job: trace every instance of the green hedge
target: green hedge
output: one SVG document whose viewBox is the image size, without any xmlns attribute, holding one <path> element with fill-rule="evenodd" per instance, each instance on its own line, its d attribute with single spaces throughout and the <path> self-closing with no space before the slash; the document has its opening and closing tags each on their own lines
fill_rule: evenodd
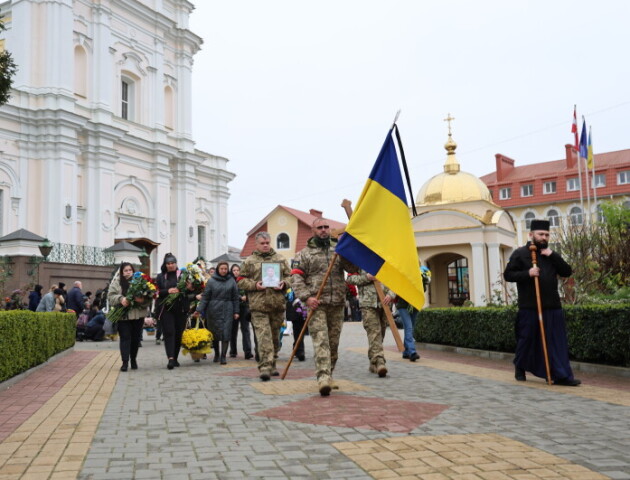
<svg viewBox="0 0 630 480">
<path fill-rule="evenodd" d="M 516 307 L 474 307 L 470 308 L 434 308 L 421 310 L 415 328 L 415 337 L 417 341 L 468 348 L 505 352 L 514 352 L 515 347 L 514 324 L 517 312 Z M 626 367 L 630 367 L 630 304 L 622 305 L 585 305 L 565 307 L 570 355 L 572 360 Z"/>
<path fill-rule="evenodd" d="M 27 310 L 0 311 L 0 381 L 6 380 L 35 366 L 45 362 L 52 356 L 73 346 L 75 342 L 76 328 L 76 316 L 73 314 L 53 312 L 49 313 L 38 313 Z"/>
</svg>

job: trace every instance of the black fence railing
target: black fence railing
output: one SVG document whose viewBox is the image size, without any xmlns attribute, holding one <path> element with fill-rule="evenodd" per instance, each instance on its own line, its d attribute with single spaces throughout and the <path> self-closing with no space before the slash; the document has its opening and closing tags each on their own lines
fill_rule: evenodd
<svg viewBox="0 0 630 480">
<path fill-rule="evenodd" d="M 106 252 L 104 248 L 60 243 L 53 243 L 53 248 L 46 260 L 49 262 L 86 265 L 103 266 L 109 266 L 114 264 L 114 254 L 111 252 Z"/>
</svg>

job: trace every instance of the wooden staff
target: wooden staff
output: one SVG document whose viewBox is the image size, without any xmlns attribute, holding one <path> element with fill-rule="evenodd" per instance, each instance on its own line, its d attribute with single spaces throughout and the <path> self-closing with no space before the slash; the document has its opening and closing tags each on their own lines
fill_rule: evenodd
<svg viewBox="0 0 630 480">
<path fill-rule="evenodd" d="M 309 323 L 312 316 L 315 310 L 308 308 L 308 313 L 304 325 L 296 342 L 288 362 L 281 376 L 281 379 L 284 380 L 287 374 L 294 357 L 301 342 L 304 336 Z M 320 286 L 315 298 L 319 301 L 321 295 L 330 275 L 338 255 L 337 253 L 334 253 L 330 263 L 323 279 Z"/>
<path fill-rule="evenodd" d="M 545 364 L 547 377 L 547 382 L 550 386 L 552 383 L 547 347 L 545 331 L 543 319 L 543 315 L 539 283 L 539 277 L 535 275 L 534 280 L 537 303 L 537 306 L 540 330 Z M 537 268 L 537 255 L 536 253 L 537 247 L 533 244 L 529 246 L 533 267 Z"/>
<path fill-rule="evenodd" d="M 381 282 L 375 279 L 373 282 L 377 295 L 384 311 L 397 347 L 400 352 L 404 352 L 405 348 L 399 333 L 392 314 L 390 307 L 384 303 L 384 298 L 385 296 L 383 291 Z M 341 205 L 344 209 L 349 219 L 350 219 L 352 212 L 351 202 L 345 198 Z"/>
</svg>

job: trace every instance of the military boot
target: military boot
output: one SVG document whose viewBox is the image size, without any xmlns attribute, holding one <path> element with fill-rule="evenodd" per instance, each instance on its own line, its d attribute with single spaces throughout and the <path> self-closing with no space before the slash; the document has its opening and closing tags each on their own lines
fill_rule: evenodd
<svg viewBox="0 0 630 480">
<path fill-rule="evenodd" d="M 326 375 L 322 375 L 318 380 L 319 391 L 321 396 L 326 396 L 330 395 L 331 389 L 332 388 L 330 384 L 330 377 Z"/>
<path fill-rule="evenodd" d="M 386 368 L 384 360 L 379 360 L 376 364 L 376 372 L 378 376 L 382 378 L 386 376 L 388 372 L 387 368 Z"/>
</svg>

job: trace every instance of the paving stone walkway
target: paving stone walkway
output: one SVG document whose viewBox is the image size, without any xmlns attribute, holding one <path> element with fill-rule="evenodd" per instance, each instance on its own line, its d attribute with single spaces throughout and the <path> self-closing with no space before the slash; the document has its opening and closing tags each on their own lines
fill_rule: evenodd
<svg viewBox="0 0 630 480">
<path fill-rule="evenodd" d="M 306 337 L 307 362 L 293 362 L 286 380 L 259 381 L 253 360 L 230 359 L 224 367 L 205 359 L 196 364 L 188 357 L 180 357 L 181 367 L 168 371 L 163 348 L 147 336 L 139 355 L 139 370 L 121 373 L 117 342 L 79 343 L 74 349 L 20 379 L 0 386 L 0 480 L 86 479 L 416 479 L 437 480 L 630 479 L 630 378 L 581 372 L 582 387 L 548 386 L 539 378 L 516 383 L 510 362 L 431 350 L 421 350 L 422 359 L 414 363 L 401 359 L 390 334 L 386 338 L 389 375 L 384 379 L 368 372 L 367 341 L 361 324 L 345 324 L 335 379 L 340 388 L 327 397 L 319 396 L 313 375 L 312 344 Z M 290 340 L 285 336 L 278 367 L 283 368 L 290 353 Z"/>
</svg>

